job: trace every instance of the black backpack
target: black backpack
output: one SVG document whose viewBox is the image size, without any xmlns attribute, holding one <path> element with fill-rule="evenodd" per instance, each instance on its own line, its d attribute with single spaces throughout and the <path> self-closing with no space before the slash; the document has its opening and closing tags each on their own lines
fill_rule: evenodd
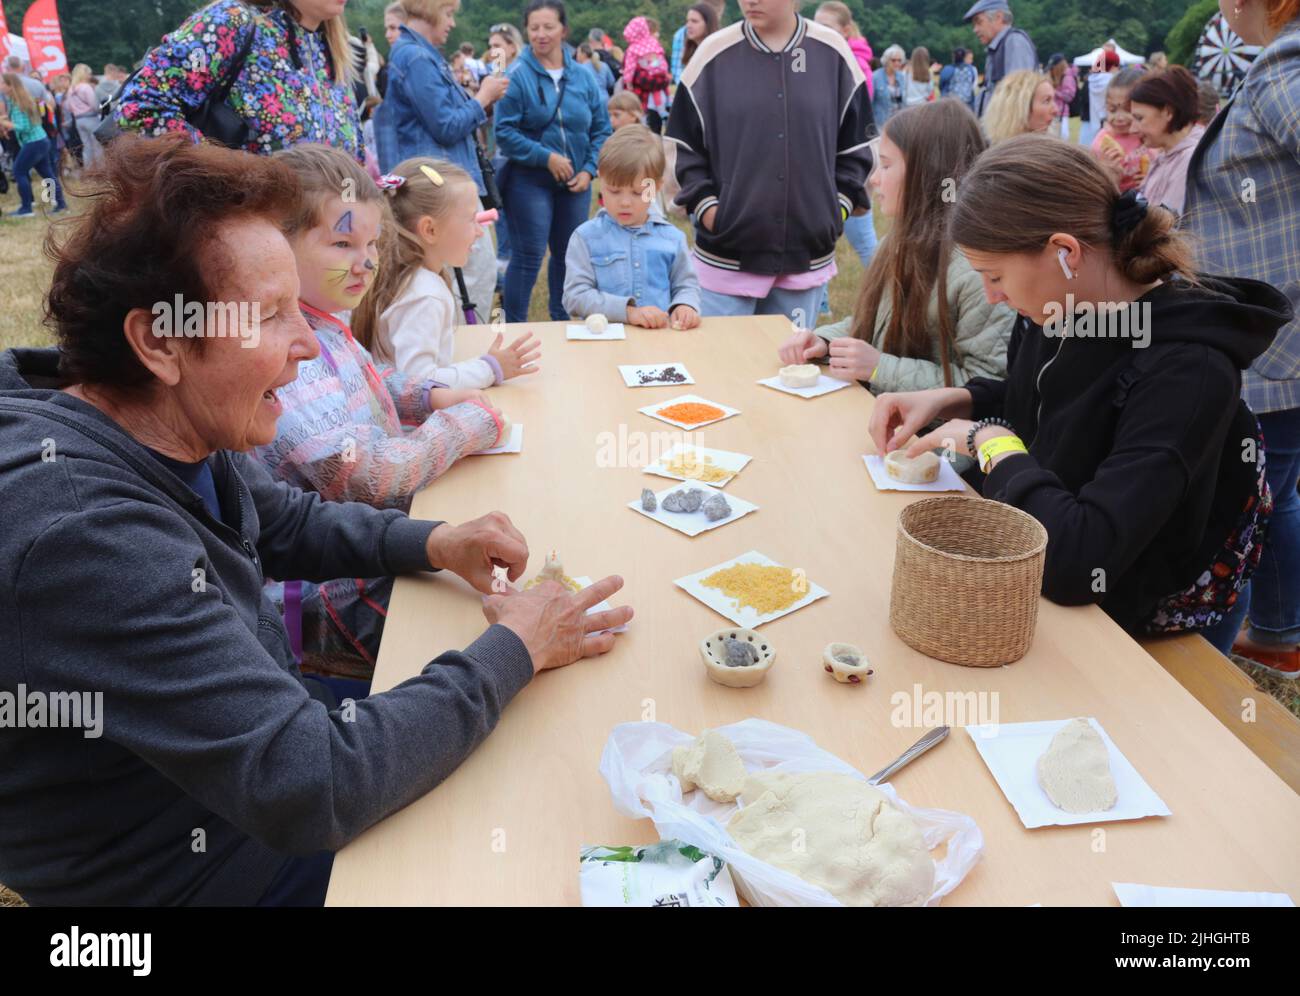
<svg viewBox="0 0 1300 996">
<path fill-rule="evenodd" d="M 255 20 L 253 28 L 236 56 L 200 106 L 185 114 L 186 121 L 209 139 L 233 149 L 240 149 L 248 143 L 249 125 L 226 101 L 235 82 L 241 74 L 257 34 L 258 26 Z M 140 72 L 142 67 L 136 69 L 115 94 L 100 105 L 101 122 L 95 130 L 95 137 L 102 144 L 107 144 L 122 131 L 116 120 L 116 111 L 123 97 Z"/>
</svg>

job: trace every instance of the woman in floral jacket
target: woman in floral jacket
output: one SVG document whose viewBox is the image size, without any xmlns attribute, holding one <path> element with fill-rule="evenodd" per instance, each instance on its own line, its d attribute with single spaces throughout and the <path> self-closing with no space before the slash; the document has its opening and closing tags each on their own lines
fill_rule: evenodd
<svg viewBox="0 0 1300 996">
<path fill-rule="evenodd" d="M 123 88 L 117 112 L 119 126 L 152 135 L 185 130 L 197 140 L 203 136 L 185 118 L 200 107 L 211 91 L 226 84 L 244 46 L 251 44 L 226 101 L 247 124 L 250 132 L 244 150 L 264 155 L 301 142 L 316 142 L 344 149 L 363 162 L 364 153 L 358 114 L 351 92 L 351 70 L 343 0 L 276 0 L 254 4 L 233 0 L 217 0 L 192 15 L 147 56 L 141 70 Z"/>
</svg>

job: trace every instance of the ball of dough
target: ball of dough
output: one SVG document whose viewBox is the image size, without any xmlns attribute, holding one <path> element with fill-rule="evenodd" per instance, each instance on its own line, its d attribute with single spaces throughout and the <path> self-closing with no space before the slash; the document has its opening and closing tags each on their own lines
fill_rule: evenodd
<svg viewBox="0 0 1300 996">
<path fill-rule="evenodd" d="M 607 331 L 609 324 L 607 317 L 603 314 L 592 314 L 586 318 L 585 323 L 587 329 L 593 334 L 602 334 Z"/>
<path fill-rule="evenodd" d="M 901 449 L 890 453 L 885 457 L 884 464 L 887 475 L 891 478 L 907 484 L 921 484 L 935 482 L 939 476 L 940 464 L 939 457 L 932 452 L 927 451 L 914 458 L 907 458 Z"/>
<path fill-rule="evenodd" d="M 821 376 L 817 366 L 812 364 L 800 364 L 782 367 L 779 372 L 779 380 L 783 386 L 791 388 L 806 388 L 815 386 Z"/>
</svg>

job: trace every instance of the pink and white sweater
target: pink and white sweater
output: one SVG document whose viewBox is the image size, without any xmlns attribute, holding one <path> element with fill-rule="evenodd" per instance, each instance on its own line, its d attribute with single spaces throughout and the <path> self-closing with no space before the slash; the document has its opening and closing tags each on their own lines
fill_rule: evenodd
<svg viewBox="0 0 1300 996">
<path fill-rule="evenodd" d="M 347 325 L 334 316 L 299 303 L 322 348 L 317 358 L 300 364 L 297 379 L 278 392 L 284 407 L 273 443 L 255 449 L 256 455 L 278 478 L 333 501 L 360 501 L 376 507 L 408 508 L 413 494 L 436 479 L 461 457 L 496 445 L 503 426 L 485 405 L 467 401 L 435 412 L 429 409 L 429 390 L 439 383 L 408 377 L 385 365 L 376 366 L 369 352 L 356 341 Z"/>
</svg>

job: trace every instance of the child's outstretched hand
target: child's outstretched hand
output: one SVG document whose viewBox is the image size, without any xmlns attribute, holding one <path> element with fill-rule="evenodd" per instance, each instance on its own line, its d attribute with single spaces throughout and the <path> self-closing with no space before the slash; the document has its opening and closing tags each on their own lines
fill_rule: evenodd
<svg viewBox="0 0 1300 996">
<path fill-rule="evenodd" d="M 672 328 L 679 330 L 686 330 L 698 327 L 700 323 L 700 316 L 694 308 L 686 305 L 679 305 L 672 309 Z"/>
<path fill-rule="evenodd" d="M 651 306 L 635 306 L 627 308 L 627 322 L 633 325 L 653 329 L 658 329 L 667 327 L 669 323 L 669 315 L 661 309 Z"/>
<path fill-rule="evenodd" d="M 488 404 L 486 396 L 481 390 L 440 388 L 432 388 L 429 392 L 429 401 L 431 412 L 451 407 L 462 402 L 471 401 L 484 404 Z"/>
<path fill-rule="evenodd" d="M 488 353 L 497 361 L 501 368 L 504 381 L 521 375 L 535 373 L 540 369 L 535 363 L 541 356 L 540 342 L 530 332 L 522 335 L 507 347 L 503 347 L 503 334 L 498 333 Z"/>
</svg>

